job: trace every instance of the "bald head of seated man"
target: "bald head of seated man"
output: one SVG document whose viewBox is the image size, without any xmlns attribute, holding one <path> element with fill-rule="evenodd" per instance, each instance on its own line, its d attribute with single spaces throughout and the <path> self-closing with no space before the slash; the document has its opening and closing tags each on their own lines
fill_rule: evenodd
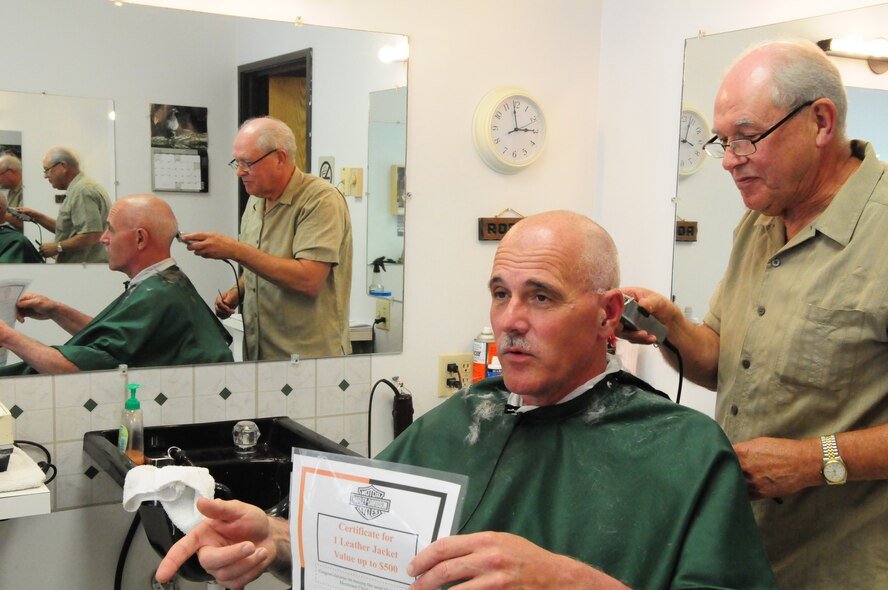
<svg viewBox="0 0 888 590">
<path fill-rule="evenodd" d="M 72 336 L 65 344 L 57 346 L 43 344 L 5 324 L 0 322 L 0 344 L 18 356 L 23 362 L 0 368 L 0 375 L 39 373 L 61 373 L 115 368 L 121 364 L 137 367 L 231 362 L 230 336 L 170 256 L 170 246 L 178 230 L 175 216 L 166 202 L 152 195 L 132 195 L 116 201 L 109 213 L 107 230 L 102 234 L 101 243 L 107 248 L 109 269 L 125 273 L 129 279 L 126 290 L 97 315 L 92 317 L 60 302 L 36 294 L 26 293 L 17 301 L 17 317 L 22 323 L 28 318 L 53 321 Z"/>
</svg>

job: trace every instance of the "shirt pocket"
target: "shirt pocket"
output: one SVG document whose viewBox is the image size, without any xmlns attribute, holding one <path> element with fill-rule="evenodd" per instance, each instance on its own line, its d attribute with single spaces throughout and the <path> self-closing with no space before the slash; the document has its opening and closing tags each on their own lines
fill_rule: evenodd
<svg viewBox="0 0 888 590">
<path fill-rule="evenodd" d="M 777 377 L 784 385 L 840 392 L 846 390 L 853 379 L 865 320 L 865 312 L 854 309 L 829 309 L 809 304 L 806 310 L 796 318 L 777 356 Z"/>
</svg>

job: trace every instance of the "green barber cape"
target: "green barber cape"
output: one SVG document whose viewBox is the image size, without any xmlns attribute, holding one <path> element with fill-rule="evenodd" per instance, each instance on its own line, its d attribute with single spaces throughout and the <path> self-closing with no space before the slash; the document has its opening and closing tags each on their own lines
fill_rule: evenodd
<svg viewBox="0 0 888 590">
<path fill-rule="evenodd" d="M 490 530 L 517 534 L 548 550 L 576 558 L 638 590 L 670 589 L 773 589 L 777 587 L 762 546 L 739 465 L 731 445 L 714 421 L 693 410 L 674 404 L 628 373 L 622 372 L 609 375 L 589 391 L 565 403 L 515 414 L 504 412 L 508 394 L 501 377 L 488 379 L 460 392 L 418 420 L 376 458 L 463 474 L 470 478 L 458 530 L 462 534 Z"/>
<path fill-rule="evenodd" d="M 233 362 L 233 357 L 229 347 L 231 337 L 199 295 L 190 281 L 175 265 L 144 280 L 124 292 L 65 344 L 55 347 L 82 371 L 116 368 L 121 363 L 133 368 L 208 363 Z M 0 368 L 0 375 L 30 374 L 37 371 L 23 362 Z"/>
<path fill-rule="evenodd" d="M 0 228 L 0 263 L 43 263 L 44 260 L 30 240 L 21 233 L 8 225 L 2 225 Z"/>
</svg>

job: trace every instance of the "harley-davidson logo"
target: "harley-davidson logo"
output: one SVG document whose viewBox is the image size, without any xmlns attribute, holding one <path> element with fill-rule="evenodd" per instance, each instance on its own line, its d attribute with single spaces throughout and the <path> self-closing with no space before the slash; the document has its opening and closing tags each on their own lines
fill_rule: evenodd
<svg viewBox="0 0 888 590">
<path fill-rule="evenodd" d="M 356 511 L 367 520 L 371 520 L 389 511 L 390 509 L 390 500 L 385 499 L 385 493 L 371 485 L 369 486 L 360 488 L 355 492 L 351 493 L 350 498 L 350 504 L 355 507 Z"/>
</svg>

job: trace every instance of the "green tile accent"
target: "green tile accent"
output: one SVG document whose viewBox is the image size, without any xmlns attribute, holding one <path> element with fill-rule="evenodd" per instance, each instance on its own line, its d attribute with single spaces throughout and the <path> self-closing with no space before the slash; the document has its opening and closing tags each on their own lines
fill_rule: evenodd
<svg viewBox="0 0 888 590">
<path fill-rule="evenodd" d="M 222 388 L 224 389 L 220 391 L 219 396 L 226 400 L 232 395 L 232 392 L 226 388 Z"/>
<path fill-rule="evenodd" d="M 284 387 L 281 388 L 281 392 L 286 396 L 288 396 L 293 390 L 293 389 L 289 384 L 285 384 Z"/>
<path fill-rule="evenodd" d="M 339 384 L 339 388 L 343 391 L 345 391 L 350 385 L 347 380 L 343 379 Z"/>
<path fill-rule="evenodd" d="M 163 393 L 159 393 L 158 396 L 155 397 L 155 401 L 158 405 L 162 406 L 168 399 Z"/>
<path fill-rule="evenodd" d="M 10 410 L 10 414 L 12 415 L 14 419 L 16 419 L 25 411 L 16 405 L 14 405 Z"/>
<path fill-rule="evenodd" d="M 86 409 L 90 412 L 91 412 L 98 406 L 97 402 L 96 402 L 90 398 L 90 399 L 87 400 L 83 406 Z"/>
</svg>

